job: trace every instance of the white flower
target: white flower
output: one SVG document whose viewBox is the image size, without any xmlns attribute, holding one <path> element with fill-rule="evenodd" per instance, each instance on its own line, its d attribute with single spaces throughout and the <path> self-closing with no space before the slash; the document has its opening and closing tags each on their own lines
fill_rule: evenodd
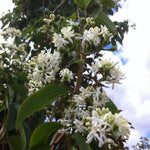
<svg viewBox="0 0 150 150">
<path fill-rule="evenodd" d="M 70 82 L 73 78 L 73 74 L 72 71 L 71 71 L 67 68 L 66 68 L 60 71 L 60 77 L 62 77 L 61 81 L 62 79 L 62 81 L 66 81 Z"/>
<path fill-rule="evenodd" d="M 107 131 L 108 133 L 111 129 L 111 127 L 103 118 L 103 116 L 100 116 L 97 111 L 93 110 L 92 113 L 92 117 L 88 118 L 91 120 L 91 125 L 89 134 L 87 135 L 87 139 L 86 143 L 88 143 L 88 144 L 92 142 L 93 139 L 98 140 L 99 144 L 99 147 L 102 147 L 107 141 L 107 136 L 106 138 Z"/>
<path fill-rule="evenodd" d="M 54 33 L 53 37 L 53 41 L 51 42 L 53 42 L 55 47 L 57 47 L 57 49 L 64 48 L 65 45 L 69 43 L 69 42 L 63 39 L 61 34 Z"/>
<path fill-rule="evenodd" d="M 94 42 L 92 43 L 96 46 L 98 46 L 98 45 L 100 42 L 100 37 L 99 39 L 100 32 L 100 28 L 96 27 L 95 28 L 91 27 L 89 30 L 89 34 L 87 35 L 89 39 L 90 40 Z"/>
<path fill-rule="evenodd" d="M 100 60 L 96 60 L 94 64 L 93 64 L 91 69 L 94 74 L 95 76 L 96 74 L 100 69 L 101 67 L 101 61 Z"/>
<path fill-rule="evenodd" d="M 77 120 L 79 119 L 74 119 L 73 124 L 74 122 L 74 128 L 76 129 L 75 132 L 78 132 L 83 133 L 88 129 L 83 125 L 83 121 Z"/>
<path fill-rule="evenodd" d="M 13 38 L 17 36 L 21 37 L 20 36 L 22 35 L 21 31 L 16 29 L 12 27 L 10 27 L 6 29 L 1 32 L 1 34 L 5 39 L 6 41 L 9 37 Z"/>
<path fill-rule="evenodd" d="M 98 46 L 100 43 L 100 37 L 99 39 L 100 32 L 100 28 L 96 27 L 95 28 L 91 27 L 89 30 L 85 30 L 82 37 L 78 37 L 76 38 L 82 39 L 82 48 L 85 42 L 86 41 L 88 41 L 91 45 L 91 40 L 95 46 Z"/>
<path fill-rule="evenodd" d="M 61 31 L 65 38 L 66 38 L 71 42 L 73 42 L 71 38 L 74 37 L 74 30 L 72 30 L 72 26 L 67 26 L 69 27 L 63 27 L 61 30 Z"/>
<path fill-rule="evenodd" d="M 125 77 L 125 76 L 120 69 L 115 66 L 117 65 L 113 66 L 112 70 L 111 68 L 110 71 L 109 70 L 110 74 L 111 75 L 107 76 L 106 80 L 109 80 L 105 82 L 108 84 L 112 84 L 112 88 L 114 88 L 115 83 L 120 84 L 120 80 L 124 79 Z"/>
<path fill-rule="evenodd" d="M 46 50 L 48 51 L 43 50 L 39 55 L 35 57 L 30 60 L 29 61 L 26 65 L 28 69 L 28 73 L 29 85 L 29 95 L 43 87 L 48 83 L 50 83 L 55 80 L 55 75 L 56 73 L 59 69 L 59 64 L 61 59 L 60 57 L 60 53 L 55 51 L 54 52 L 52 55 L 51 50 Z M 38 84 L 39 83 L 41 84 Z"/>
<path fill-rule="evenodd" d="M 102 24 L 101 26 L 101 32 L 100 33 L 103 37 L 104 38 L 112 36 L 112 34 L 111 34 L 105 24 L 104 27 Z"/>
<path fill-rule="evenodd" d="M 70 20 L 66 20 L 66 22 L 68 22 L 71 26 L 75 25 L 73 26 L 78 26 L 80 24 L 78 22 L 74 22 L 71 18 Z"/>
<path fill-rule="evenodd" d="M 121 114 L 115 114 L 115 119 L 114 124 L 115 122 L 118 126 L 119 127 L 118 131 L 119 129 L 118 135 L 122 137 L 124 139 L 128 139 L 130 134 L 131 125 L 128 124 L 130 123 L 126 122 L 128 121 L 124 119 Z"/>
</svg>

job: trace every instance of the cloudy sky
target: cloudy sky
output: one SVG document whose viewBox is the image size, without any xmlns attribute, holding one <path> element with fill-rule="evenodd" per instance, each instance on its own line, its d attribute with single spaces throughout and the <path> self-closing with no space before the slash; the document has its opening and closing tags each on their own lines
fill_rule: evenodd
<svg viewBox="0 0 150 150">
<path fill-rule="evenodd" d="M 127 120 L 131 122 L 135 129 L 131 133 L 131 135 L 128 144 L 129 146 L 135 144 L 141 136 L 145 136 L 150 138 L 150 45 L 149 47 L 150 41 L 149 37 L 150 33 L 150 16 L 149 18 L 150 10 L 149 8 L 150 4 L 150 0 L 126 0 L 122 9 L 111 18 L 113 20 L 117 20 L 121 21 L 125 19 L 131 20 L 131 24 L 134 23 L 136 24 L 136 30 L 130 28 L 129 34 L 126 34 L 123 44 L 122 51 L 119 55 L 114 56 L 110 53 L 105 57 L 113 57 L 111 58 L 119 61 L 123 56 L 124 60 L 128 60 L 125 65 L 120 66 L 122 70 L 125 74 L 126 78 L 123 80 L 121 85 L 116 86 L 114 90 L 109 89 L 108 93 L 113 100 L 119 108 L 119 109 L 123 110 L 123 114 Z M 0 13 L 7 10 L 12 7 L 11 0 L 3 0 L 0 9 Z"/>
</svg>

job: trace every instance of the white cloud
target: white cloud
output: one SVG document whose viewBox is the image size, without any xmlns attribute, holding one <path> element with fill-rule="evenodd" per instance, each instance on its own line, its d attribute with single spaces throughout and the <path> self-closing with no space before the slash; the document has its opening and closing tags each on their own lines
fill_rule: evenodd
<svg viewBox="0 0 150 150">
<path fill-rule="evenodd" d="M 12 2 L 12 0 L 5 0 L 5 2 L 1 2 L 0 9 L 0 17 L 4 15 L 3 14 L 7 13 L 11 10 L 13 9 L 14 5 Z M 1 23 L 0 21 L 0 28 L 2 24 Z M 3 0 L 1 0 L 1 1 L 2 1 Z"/>
<path fill-rule="evenodd" d="M 150 21 L 149 17 L 150 11 L 149 7 L 150 5 L 150 0 L 144 0 L 143 1 L 137 0 L 127 0 L 124 7 L 117 13 L 112 17 L 113 20 L 117 20 L 121 21 L 125 19 L 128 19 L 135 23 L 136 23 L 136 30 L 130 29 L 129 33 L 125 37 L 123 44 L 124 45 L 123 50 L 122 56 L 129 59 L 128 63 L 122 67 L 122 68 L 126 75 L 126 79 L 122 83 L 122 85 L 117 85 L 114 91 L 109 90 L 109 94 L 119 108 L 123 110 L 123 114 L 132 124 L 136 128 L 131 133 L 130 140 L 127 142 L 131 150 L 131 145 L 135 144 L 138 140 L 140 136 L 147 136 L 148 132 L 150 132 L 150 75 L 150 48 L 149 44 L 150 42 L 149 38 L 150 32 Z"/>
</svg>

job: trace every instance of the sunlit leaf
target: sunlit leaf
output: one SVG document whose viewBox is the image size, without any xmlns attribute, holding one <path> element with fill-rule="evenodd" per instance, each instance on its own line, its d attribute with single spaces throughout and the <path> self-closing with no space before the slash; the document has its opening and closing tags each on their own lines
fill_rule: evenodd
<svg viewBox="0 0 150 150">
<path fill-rule="evenodd" d="M 33 94 L 27 98 L 21 106 L 19 110 L 17 116 L 16 125 L 17 129 L 21 124 L 24 119 L 30 115 L 45 108 L 47 106 L 51 105 L 55 99 L 67 93 L 66 87 L 65 89 L 64 87 L 60 85 L 52 84 L 53 85 L 49 85 L 41 89 Z"/>
</svg>

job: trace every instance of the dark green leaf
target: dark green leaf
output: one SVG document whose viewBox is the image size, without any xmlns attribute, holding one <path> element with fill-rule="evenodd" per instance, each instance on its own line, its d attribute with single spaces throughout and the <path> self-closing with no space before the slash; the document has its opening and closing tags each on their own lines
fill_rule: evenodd
<svg viewBox="0 0 150 150">
<path fill-rule="evenodd" d="M 26 99 L 22 105 L 21 106 L 19 110 L 17 116 L 16 125 L 17 129 L 21 124 L 24 119 L 30 115 L 45 108 L 47 106 L 51 105 L 55 99 L 67 93 L 66 87 L 65 89 L 64 87 L 60 85 L 52 84 L 53 85 L 49 85 L 43 88 L 36 92 Z"/>
<path fill-rule="evenodd" d="M 44 145 L 40 145 L 30 148 L 28 149 L 30 150 L 50 150 L 50 145 L 48 144 L 42 144 Z"/>
<path fill-rule="evenodd" d="M 21 137 L 17 136 L 10 136 L 8 142 L 9 140 L 9 144 L 10 150 L 21 150 L 22 148 L 21 144 L 22 146 L 21 141 Z"/>
<path fill-rule="evenodd" d="M 75 4 L 76 4 L 81 7 L 86 9 L 87 7 L 91 1 L 92 0 L 74 0 Z"/>
<path fill-rule="evenodd" d="M 49 141 L 49 137 L 61 127 L 61 126 L 59 123 L 55 122 L 47 122 L 49 123 L 45 123 L 38 126 L 33 133 L 31 137 L 30 144 L 30 148 L 37 146 L 37 145 L 46 144 L 51 141 Z"/>
<path fill-rule="evenodd" d="M 22 125 L 19 127 L 19 130 L 21 137 L 22 149 L 20 150 L 25 150 L 26 146 L 26 137 L 24 129 Z"/>
<path fill-rule="evenodd" d="M 20 95 L 23 99 L 24 100 L 27 96 L 27 90 L 24 86 L 24 85 L 17 83 L 15 84 L 13 84 L 12 89 L 14 89 L 14 91 L 20 94 Z"/>
<path fill-rule="evenodd" d="M 80 136 L 82 135 L 78 133 L 74 133 L 74 136 L 77 143 L 80 149 L 81 150 L 92 150 L 90 146 L 90 145 L 87 144 L 83 136 Z"/>
<path fill-rule="evenodd" d="M 16 103 L 12 103 L 8 105 L 8 111 L 7 118 L 6 127 L 6 131 L 7 131 L 11 130 L 15 128 L 15 123 L 17 116 L 17 107 L 20 105 Z"/>
<path fill-rule="evenodd" d="M 102 0 L 103 5 L 104 7 L 108 7 L 115 8 L 115 2 L 112 0 Z"/>
<path fill-rule="evenodd" d="M 108 101 L 105 105 L 105 107 L 109 108 L 109 109 L 113 114 L 118 113 L 119 113 L 119 112 L 115 104 L 109 99 L 109 103 Z"/>
<path fill-rule="evenodd" d="M 23 122 L 22 125 L 24 129 L 26 140 L 26 149 L 30 148 L 29 147 L 29 144 L 31 136 L 31 134 L 32 134 L 30 129 L 27 123 L 25 122 Z"/>
</svg>

